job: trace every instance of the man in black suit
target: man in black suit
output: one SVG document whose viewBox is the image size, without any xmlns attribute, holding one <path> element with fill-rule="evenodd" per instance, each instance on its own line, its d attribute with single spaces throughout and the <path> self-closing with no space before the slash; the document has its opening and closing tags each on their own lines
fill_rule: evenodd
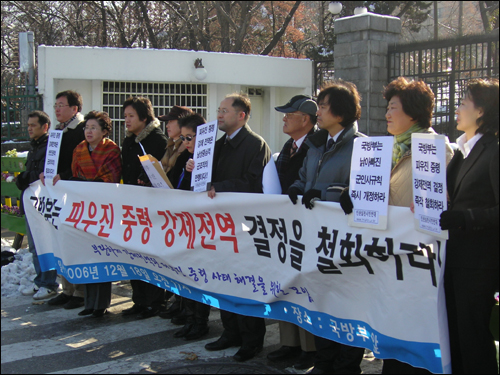
<svg viewBox="0 0 500 375">
<path fill-rule="evenodd" d="M 218 110 L 218 126 L 225 134 L 215 145 L 211 188 L 208 192 L 208 196 L 213 199 L 217 192 L 233 192 L 262 193 L 262 179 L 263 169 L 270 159 L 270 150 L 264 139 L 252 131 L 247 123 L 250 114 L 251 106 L 249 98 L 243 95 L 231 94 L 222 101 Z M 235 313 L 221 310 L 221 318 L 224 329 L 223 335 L 216 341 L 208 344 L 204 347 L 209 351 L 222 350 L 234 346 L 242 346 L 233 358 L 238 361 L 245 361 L 252 358 L 262 350 L 264 337 L 266 331 L 264 319 L 240 315 Z"/>
<path fill-rule="evenodd" d="M 287 194 L 288 188 L 299 178 L 299 171 L 309 148 L 305 141 L 307 137 L 317 131 L 316 120 L 317 104 L 310 96 L 302 95 L 295 95 L 289 102 L 282 106 L 275 107 L 276 111 L 284 113 L 283 120 L 283 132 L 291 137 L 284 145 L 276 161 L 276 165 L 283 194 Z M 279 321 L 281 348 L 268 354 L 267 359 L 274 361 L 290 358 L 295 358 L 294 369 L 305 369 L 313 366 L 314 356 L 316 349 L 314 341 L 314 335 L 292 323 Z"/>
</svg>

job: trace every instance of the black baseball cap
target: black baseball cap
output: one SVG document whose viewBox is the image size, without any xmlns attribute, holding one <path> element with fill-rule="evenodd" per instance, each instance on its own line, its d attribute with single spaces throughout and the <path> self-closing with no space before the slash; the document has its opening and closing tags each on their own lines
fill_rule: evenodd
<svg viewBox="0 0 500 375">
<path fill-rule="evenodd" d="M 315 101 L 310 96 L 306 95 L 297 95 L 292 97 L 289 102 L 282 106 L 275 107 L 275 110 L 284 113 L 289 113 L 297 111 L 316 116 L 317 111 L 318 107 Z"/>
</svg>

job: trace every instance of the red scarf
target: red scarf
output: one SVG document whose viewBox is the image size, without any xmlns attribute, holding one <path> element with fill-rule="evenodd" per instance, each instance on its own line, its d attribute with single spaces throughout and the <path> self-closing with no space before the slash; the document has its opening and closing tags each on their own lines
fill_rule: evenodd
<svg viewBox="0 0 500 375">
<path fill-rule="evenodd" d="M 120 183 L 122 168 L 119 146 L 108 138 L 104 138 L 90 154 L 87 140 L 82 141 L 75 149 L 73 153 L 72 168 L 73 176 L 91 181 L 101 180 L 105 182 Z"/>
</svg>

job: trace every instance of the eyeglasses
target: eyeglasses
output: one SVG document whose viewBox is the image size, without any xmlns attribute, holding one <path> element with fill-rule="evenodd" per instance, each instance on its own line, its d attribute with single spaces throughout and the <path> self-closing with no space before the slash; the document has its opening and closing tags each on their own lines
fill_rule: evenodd
<svg viewBox="0 0 500 375">
<path fill-rule="evenodd" d="M 191 136 L 185 136 L 181 135 L 179 138 L 184 142 L 185 141 L 191 142 L 196 136 L 197 135 Z"/>
<path fill-rule="evenodd" d="M 54 105 L 53 108 L 55 109 L 62 108 L 68 106 L 68 107 L 71 105 Z"/>
<path fill-rule="evenodd" d="M 84 131 L 95 131 L 101 128 L 93 126 L 87 127 L 88 126 L 84 127 Z"/>
<path fill-rule="evenodd" d="M 225 109 L 218 109 L 217 112 L 217 114 L 226 114 L 230 112 L 229 110 Z M 244 111 L 241 112 L 245 113 Z"/>
<path fill-rule="evenodd" d="M 302 113 L 285 113 L 283 116 L 283 117 L 288 119 L 289 118 L 291 117 L 289 116 L 298 115 L 304 116 L 306 114 Z"/>
</svg>

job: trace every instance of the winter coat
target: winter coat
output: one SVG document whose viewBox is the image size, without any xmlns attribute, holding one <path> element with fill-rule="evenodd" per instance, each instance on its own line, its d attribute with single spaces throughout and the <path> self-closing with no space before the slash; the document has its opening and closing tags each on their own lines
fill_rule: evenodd
<svg viewBox="0 0 500 375">
<path fill-rule="evenodd" d="M 137 180 L 140 174 L 144 172 L 138 156 L 142 156 L 149 153 L 159 161 L 164 154 L 167 143 L 167 138 L 160 127 L 160 123 L 158 119 L 155 119 L 147 125 L 137 136 L 127 130 L 126 136 L 122 144 L 122 167 L 123 183 L 125 184 L 138 185 Z"/>
<path fill-rule="evenodd" d="M 262 181 L 263 169 L 270 159 L 270 150 L 264 139 L 252 131 L 246 123 L 234 138 L 229 140 L 225 145 L 227 135 L 225 135 L 218 140 L 215 145 L 213 170 L 212 175 L 212 186 L 214 186 L 216 192 L 237 192 L 262 193 Z"/>
<path fill-rule="evenodd" d="M 285 143 L 280 153 L 276 162 L 276 166 L 281 184 L 282 194 L 286 194 L 289 188 L 299 177 L 299 171 L 310 147 L 305 142 L 309 136 L 310 136 L 320 129 L 315 125 L 310 131 L 301 146 L 296 152 L 294 156 L 290 158 L 290 151 L 294 141 L 292 137 Z"/>
<path fill-rule="evenodd" d="M 411 153 L 411 148 L 393 168 L 391 172 L 389 198 L 389 205 L 405 207 L 410 207 L 413 199 L 413 193 Z M 453 156 L 453 150 L 447 140 L 446 142 L 446 164 L 448 164 Z M 437 134 L 432 128 L 428 128 L 425 132 L 418 134 Z"/>
<path fill-rule="evenodd" d="M 191 184 L 191 177 L 192 173 L 185 171 L 185 167 L 187 162 L 190 158 L 193 158 L 193 154 L 186 149 L 177 157 L 174 167 L 170 171 L 168 175 L 170 181 L 175 189 L 186 190 L 190 190 Z"/>
<path fill-rule="evenodd" d="M 28 153 L 26 164 L 26 170 L 19 174 L 16 180 L 16 184 L 19 189 L 23 191 L 32 183 L 38 180 L 40 173 L 44 171 L 45 162 L 47 145 L 48 141 L 48 134 L 44 134 L 37 139 L 31 141 L 31 145 L 32 149 Z"/>
<path fill-rule="evenodd" d="M 84 117 L 81 113 L 77 113 L 76 117 L 63 129 L 63 135 L 59 152 L 58 173 L 62 180 L 69 180 L 72 176 L 72 171 L 71 169 L 73 153 L 74 149 L 85 139 L 84 128 L 85 124 Z M 58 127 L 59 129 L 60 123 Z"/>
<path fill-rule="evenodd" d="M 307 154 L 302 167 L 299 172 L 300 179 L 294 182 L 291 187 L 298 188 L 303 194 L 311 189 L 321 190 L 321 200 L 338 202 L 341 190 L 349 184 L 352 154 L 354 139 L 358 137 L 365 137 L 365 135 L 358 132 L 357 121 L 352 124 L 347 126 L 342 132 L 333 146 L 329 151 L 325 152 L 328 138 L 328 131 L 323 129 L 308 137 L 305 142 L 309 147 Z"/>
<path fill-rule="evenodd" d="M 168 174 L 170 170 L 174 167 L 177 159 L 182 152 L 187 149 L 183 143 L 180 138 L 176 141 L 170 138 L 168 138 L 167 146 L 164 154 L 161 160 L 162 167 L 166 174 Z"/>
<path fill-rule="evenodd" d="M 450 198 L 450 204 L 448 208 L 451 211 L 463 211 L 466 223 L 465 228 L 450 230 L 447 244 L 446 267 L 454 267 L 499 270 L 499 238 L 498 234 L 499 222 L 499 146 L 497 136 L 490 134 L 484 134 L 473 147 L 468 157 L 464 159 L 461 151 L 456 152 L 447 169 L 447 187 Z"/>
</svg>

